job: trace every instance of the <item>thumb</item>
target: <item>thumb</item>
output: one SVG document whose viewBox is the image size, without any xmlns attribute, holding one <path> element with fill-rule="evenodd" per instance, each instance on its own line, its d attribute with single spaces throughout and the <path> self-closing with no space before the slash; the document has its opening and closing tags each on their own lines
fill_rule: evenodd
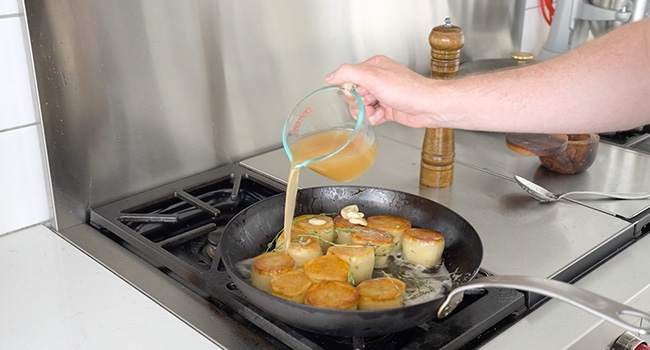
<svg viewBox="0 0 650 350">
<path fill-rule="evenodd" d="M 344 83 L 344 81 L 343 80 L 339 78 L 338 71 L 338 69 L 334 71 L 329 73 L 325 76 L 325 81 L 327 84 L 336 85 L 340 85 Z"/>
<path fill-rule="evenodd" d="M 359 85 L 360 80 L 363 80 L 364 74 L 362 66 L 345 63 L 340 65 L 337 69 L 331 72 L 326 75 L 325 80 L 328 84 L 339 85 L 346 83 L 353 83 Z"/>
</svg>

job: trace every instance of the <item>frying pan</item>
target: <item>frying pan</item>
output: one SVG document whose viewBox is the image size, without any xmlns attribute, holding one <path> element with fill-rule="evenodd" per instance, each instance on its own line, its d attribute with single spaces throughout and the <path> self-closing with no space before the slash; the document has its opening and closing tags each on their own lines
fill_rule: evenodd
<svg viewBox="0 0 650 350">
<path fill-rule="evenodd" d="M 433 318 L 442 298 L 435 299 L 422 304 L 383 310 L 343 310 L 327 309 L 294 303 L 263 292 L 252 286 L 235 266 L 239 262 L 265 252 L 267 245 L 283 227 L 285 194 L 279 194 L 252 205 L 234 217 L 225 228 L 221 240 L 220 247 L 224 264 L 230 276 L 247 299 L 272 316 L 295 327 L 318 333 L 353 337 L 382 335 L 414 327 Z M 397 191 L 365 187 L 341 186 L 309 188 L 301 190 L 297 194 L 295 215 L 327 213 L 336 213 L 347 205 L 356 204 L 366 216 L 379 215 L 392 215 L 405 217 L 416 227 L 438 230 L 444 234 L 446 246 L 442 257 L 448 270 L 458 276 L 452 283 L 454 288 L 472 279 L 478 270 L 482 259 L 483 249 L 479 236 L 473 227 L 459 215 L 442 205 L 421 197 Z"/>
<path fill-rule="evenodd" d="M 636 327 L 631 320 L 620 318 L 624 315 L 639 317 L 650 321 L 650 315 L 565 283 L 533 277 L 519 276 L 493 276 L 472 281 L 481 264 L 483 249 L 478 233 L 466 220 L 452 210 L 423 197 L 398 191 L 378 188 L 350 186 L 330 186 L 301 189 L 297 194 L 295 215 L 329 213 L 336 213 L 347 205 L 356 204 L 366 216 L 379 215 L 391 215 L 404 217 L 412 222 L 413 227 L 432 229 L 441 232 L 445 236 L 444 264 L 452 275 L 452 289 L 446 296 L 399 308 L 380 310 L 340 310 L 315 307 L 291 302 L 274 296 L 255 288 L 236 266 L 240 262 L 254 257 L 265 252 L 268 244 L 283 227 L 285 194 L 280 194 L 270 197 L 248 207 L 234 217 L 227 225 L 221 238 L 220 247 L 224 265 L 229 275 L 247 299 L 276 319 L 298 328 L 313 332 L 338 336 L 359 337 L 383 335 L 415 327 L 437 316 L 444 317 L 450 314 L 462 298 L 463 291 L 476 288 L 498 287 L 527 290 L 563 300 L 601 317 L 630 331 L 643 334 L 650 334 L 650 326 Z"/>
</svg>

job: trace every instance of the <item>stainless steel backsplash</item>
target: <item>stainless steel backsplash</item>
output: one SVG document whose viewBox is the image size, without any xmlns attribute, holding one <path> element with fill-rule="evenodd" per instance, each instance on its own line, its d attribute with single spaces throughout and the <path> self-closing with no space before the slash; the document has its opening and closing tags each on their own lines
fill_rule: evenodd
<svg viewBox="0 0 650 350">
<path fill-rule="evenodd" d="M 424 74 L 428 74 L 429 54 L 428 33 L 448 17 L 465 31 L 466 44 L 462 52 L 462 61 L 506 57 L 520 45 L 525 0 L 438 0 L 391 1 L 363 0 L 350 1 L 262 0 L 25 0 L 25 4 L 54 193 L 57 229 L 64 229 L 86 220 L 88 208 L 208 169 L 280 147 L 282 123 L 286 114 L 301 97 L 324 84 L 324 75 L 344 62 L 358 62 L 377 54 L 387 55 Z"/>
</svg>

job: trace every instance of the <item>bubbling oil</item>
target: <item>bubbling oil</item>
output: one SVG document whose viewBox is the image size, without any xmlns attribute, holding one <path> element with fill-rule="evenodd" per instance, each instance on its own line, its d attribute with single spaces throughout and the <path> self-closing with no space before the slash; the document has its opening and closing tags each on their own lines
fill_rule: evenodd
<svg viewBox="0 0 650 350">
<path fill-rule="evenodd" d="M 443 297 L 453 288 L 452 276 L 442 260 L 437 266 L 429 268 L 411 264 L 404 260 L 399 252 L 391 252 L 388 265 L 381 270 L 375 269 L 373 273 L 373 278 L 389 276 L 400 280 L 405 283 L 406 287 L 404 298 L 404 306 L 420 304 Z"/>
</svg>

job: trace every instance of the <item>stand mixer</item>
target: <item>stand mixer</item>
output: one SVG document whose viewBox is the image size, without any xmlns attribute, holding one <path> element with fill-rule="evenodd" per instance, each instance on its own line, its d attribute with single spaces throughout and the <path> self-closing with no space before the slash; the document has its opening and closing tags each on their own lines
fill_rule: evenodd
<svg viewBox="0 0 650 350">
<path fill-rule="evenodd" d="M 650 4 L 647 0 L 561 0 L 557 2 L 548 38 L 537 58 L 541 60 L 553 57 L 586 43 L 590 30 L 593 37 L 598 37 L 607 31 L 623 24 L 640 20 L 649 16 Z"/>
</svg>

